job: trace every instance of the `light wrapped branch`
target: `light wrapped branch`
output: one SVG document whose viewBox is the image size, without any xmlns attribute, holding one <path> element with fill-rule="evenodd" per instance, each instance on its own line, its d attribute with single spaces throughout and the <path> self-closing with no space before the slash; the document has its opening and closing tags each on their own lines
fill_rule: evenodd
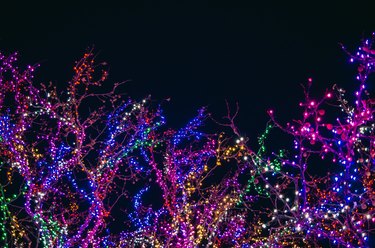
<svg viewBox="0 0 375 248">
<path fill-rule="evenodd" d="M 16 66 L 17 55 L 0 56 L 0 167 L 0 244 L 4 247 L 317 247 L 329 245 L 337 247 L 370 247 L 374 235 L 375 213 L 375 176 L 374 101 L 366 88 L 367 76 L 373 72 L 374 54 L 372 39 L 363 43 L 355 56 L 348 53 L 353 62 L 359 63 L 358 72 L 359 86 L 353 97 L 347 97 L 344 90 L 335 86 L 319 99 L 310 96 L 311 79 L 305 87 L 305 100 L 301 103 L 302 117 L 284 125 L 278 122 L 273 111 L 269 111 L 271 120 L 258 139 L 258 148 L 249 147 L 249 138 L 242 134 L 234 122 L 239 108 L 232 114 L 228 106 L 228 116 L 212 131 L 203 131 L 210 118 L 205 109 L 199 110 L 197 116 L 181 129 L 167 129 L 161 107 L 148 97 L 139 102 L 122 95 L 122 83 L 116 84 L 107 93 L 103 93 L 103 82 L 108 76 L 104 63 L 96 65 L 94 53 L 90 50 L 75 64 L 74 75 L 64 92 L 51 85 L 36 85 L 32 80 L 32 75 L 37 66 L 29 66 L 23 71 Z M 283 142 L 271 138 L 275 129 L 287 134 Z M 287 145 L 290 137 L 293 150 Z"/>
</svg>

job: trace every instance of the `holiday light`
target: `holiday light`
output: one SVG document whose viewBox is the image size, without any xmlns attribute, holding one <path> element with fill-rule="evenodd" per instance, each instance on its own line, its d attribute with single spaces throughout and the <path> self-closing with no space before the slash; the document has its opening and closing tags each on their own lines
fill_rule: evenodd
<svg viewBox="0 0 375 248">
<path fill-rule="evenodd" d="M 203 125 L 210 118 L 205 109 L 199 109 L 197 116 L 180 129 L 168 129 L 162 109 L 149 98 L 136 101 L 122 95 L 122 84 L 117 84 L 107 93 L 99 93 L 108 75 L 103 64 L 95 64 L 93 52 L 89 51 L 74 65 L 74 75 L 66 90 L 61 92 L 52 85 L 38 85 L 33 82 L 33 72 L 39 65 L 29 66 L 23 71 L 17 67 L 17 54 L 7 56 L 0 54 L 0 200 L 0 244 L 4 247 L 115 247 L 309 247 L 329 245 L 339 247 L 370 247 L 375 227 L 375 170 L 374 101 L 367 89 L 368 75 L 374 71 L 375 55 L 372 40 L 366 40 L 349 60 L 358 64 L 359 87 L 352 97 L 336 85 L 320 98 L 310 96 L 311 78 L 308 79 L 304 101 L 300 102 L 301 118 L 283 125 L 277 121 L 277 109 L 267 111 L 271 119 L 258 139 L 258 148 L 249 147 L 249 138 L 238 130 L 235 124 L 235 115 L 229 111 L 224 121 L 213 132 L 203 132 Z M 282 144 L 272 136 L 275 129 L 283 131 L 285 136 L 292 137 L 291 147 Z M 283 147 L 272 150 L 272 142 Z"/>
</svg>

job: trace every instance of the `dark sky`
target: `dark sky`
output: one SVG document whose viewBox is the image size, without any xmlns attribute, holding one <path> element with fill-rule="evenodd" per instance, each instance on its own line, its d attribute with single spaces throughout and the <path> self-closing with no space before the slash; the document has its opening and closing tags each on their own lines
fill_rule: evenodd
<svg viewBox="0 0 375 248">
<path fill-rule="evenodd" d="M 248 134 L 261 132 L 267 119 L 266 110 L 275 107 L 285 119 L 298 115 L 294 112 L 302 94 L 301 83 L 312 77 L 318 93 L 335 83 L 348 88 L 354 84 L 355 67 L 349 64 L 338 43 L 342 42 L 352 49 L 356 48 L 361 38 L 375 30 L 374 6 L 368 0 L 358 4 L 346 4 L 342 1 L 321 5 L 314 4 L 315 1 L 301 1 L 297 4 L 288 4 L 281 1 L 247 1 L 255 4 L 220 4 L 216 1 L 194 4 L 190 1 L 161 1 L 138 1 L 134 4 L 127 3 L 115 4 L 105 1 L 69 5 L 60 0 L 60 5 L 51 0 L 49 4 L 28 3 L 22 6 L 18 0 L 13 6 L 0 4 L 0 50 L 7 53 L 19 50 L 22 63 L 42 63 L 35 81 L 52 81 L 62 87 L 71 78 L 73 62 L 83 54 L 87 47 L 94 45 L 100 60 L 108 62 L 110 66 L 109 85 L 117 81 L 132 80 L 127 87 L 129 94 L 137 99 L 150 94 L 157 100 L 171 98 L 167 111 L 167 119 L 174 125 L 179 125 L 192 118 L 200 106 L 208 106 L 209 111 L 219 116 L 225 112 L 225 98 L 234 105 L 237 100 L 240 105 L 239 127 Z"/>
</svg>

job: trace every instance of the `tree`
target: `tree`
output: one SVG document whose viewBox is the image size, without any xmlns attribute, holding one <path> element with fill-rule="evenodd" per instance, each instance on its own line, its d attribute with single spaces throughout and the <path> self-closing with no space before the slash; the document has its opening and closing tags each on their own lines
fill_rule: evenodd
<svg viewBox="0 0 375 248">
<path fill-rule="evenodd" d="M 374 233 L 375 213 L 374 172 L 375 148 L 373 110 L 374 102 L 366 88 L 366 82 L 374 67 L 372 40 L 363 42 L 356 55 L 349 54 L 353 62 L 359 63 L 358 72 L 359 88 L 356 92 L 353 106 L 345 97 L 344 90 L 335 86 L 320 99 L 310 97 L 311 79 L 305 87 L 305 100 L 301 103 L 302 117 L 284 125 L 279 123 L 273 111 L 269 111 L 270 119 L 264 132 L 258 139 L 258 148 L 248 146 L 248 139 L 236 128 L 235 119 L 239 109 L 233 114 L 228 105 L 228 115 L 213 129 L 206 131 L 204 124 L 213 120 L 204 108 L 182 129 L 167 128 L 161 105 L 148 97 L 138 102 L 122 94 L 124 83 L 117 83 L 107 93 L 103 93 L 103 83 L 108 75 L 104 63 L 96 65 L 94 53 L 90 50 L 75 64 L 74 74 L 65 91 L 59 91 L 52 85 L 34 84 L 33 72 L 39 65 L 29 66 L 23 71 L 16 66 L 17 54 L 8 56 L 0 55 L 0 170 L 0 211 L 1 244 L 5 247 L 283 247 L 320 246 L 329 244 L 336 247 L 369 246 Z M 281 146 L 279 140 L 272 140 L 272 133 L 278 130 L 286 134 L 285 143 L 291 138 L 295 149 Z"/>
</svg>

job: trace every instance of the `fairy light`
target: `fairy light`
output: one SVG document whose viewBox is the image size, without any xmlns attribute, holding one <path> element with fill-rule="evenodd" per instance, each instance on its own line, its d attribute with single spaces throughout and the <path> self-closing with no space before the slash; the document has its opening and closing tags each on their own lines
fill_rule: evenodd
<svg viewBox="0 0 375 248">
<path fill-rule="evenodd" d="M 258 139 L 258 147 L 250 148 L 247 141 L 253 137 L 240 134 L 233 122 L 226 126 L 232 130 L 218 133 L 208 133 L 201 131 L 208 116 L 204 108 L 199 110 L 197 116 L 180 129 L 168 129 L 160 106 L 156 106 L 147 98 L 141 100 L 125 99 L 118 92 L 119 83 L 109 93 L 99 94 L 92 89 L 100 87 L 109 74 L 103 66 L 101 73 L 90 50 L 74 65 L 74 75 L 65 92 L 59 92 L 52 86 L 36 86 L 32 83 L 33 73 L 37 66 L 29 66 L 23 71 L 16 66 L 17 55 L 0 55 L 0 110 L 0 173 L 4 174 L 0 187 L 0 244 L 5 247 L 21 247 L 37 242 L 44 247 L 201 247 L 290 247 L 321 246 L 328 242 L 331 246 L 366 247 L 375 225 L 374 168 L 375 149 L 373 111 L 374 102 L 366 88 L 368 75 L 374 71 L 375 53 L 372 49 L 372 40 L 366 40 L 355 55 L 350 55 L 351 62 L 359 64 L 358 72 L 359 88 L 353 93 L 354 101 L 349 100 L 344 89 L 336 87 L 326 92 L 321 99 L 309 95 L 312 78 L 308 79 L 305 98 L 299 105 L 302 115 L 300 119 L 283 125 L 278 122 L 274 110 L 268 110 L 271 119 Z M 131 202 L 123 228 L 117 235 L 110 232 L 115 220 L 114 209 L 120 200 L 130 196 Z M 267 146 L 272 141 L 272 133 L 277 128 L 292 136 L 292 151 L 287 147 L 273 151 Z M 80 112 L 87 104 L 88 98 L 95 98 L 104 105 L 87 113 Z M 161 192 L 159 204 L 148 205 L 147 199 L 155 189 Z M 329 173 L 313 174 L 321 162 Z M 338 114 L 331 114 L 333 105 L 339 106 Z M 227 119 L 233 121 L 233 115 Z"/>
</svg>

